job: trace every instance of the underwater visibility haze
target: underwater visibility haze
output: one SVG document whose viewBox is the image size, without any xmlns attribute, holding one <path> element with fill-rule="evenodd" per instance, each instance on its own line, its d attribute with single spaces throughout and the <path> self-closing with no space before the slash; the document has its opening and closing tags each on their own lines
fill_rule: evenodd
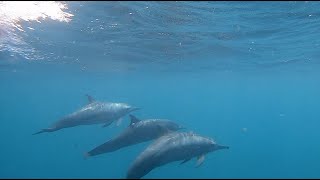
<svg viewBox="0 0 320 180">
<path fill-rule="evenodd" d="M 0 1 L 0 8 L 0 166 L 0 178 L 128 178 L 132 177 L 151 178 L 320 178 L 320 172 L 320 48 L 320 2 L 306 1 L 259 2 L 203 1 L 198 2 L 178 1 L 134 1 L 130 2 L 112 1 L 97 2 L 83 1 L 15 1 Z M 94 148 L 98 148 L 97 154 L 88 157 Z M 35 134 L 46 129 L 51 132 Z M 110 146 L 98 150 L 105 143 Z M 225 147 L 216 152 L 217 147 Z M 146 125 L 147 120 L 152 124 Z"/>
</svg>

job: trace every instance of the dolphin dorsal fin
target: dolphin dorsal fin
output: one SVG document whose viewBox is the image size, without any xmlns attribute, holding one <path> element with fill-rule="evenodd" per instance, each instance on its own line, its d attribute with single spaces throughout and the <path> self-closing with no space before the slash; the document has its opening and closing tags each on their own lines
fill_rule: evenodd
<svg viewBox="0 0 320 180">
<path fill-rule="evenodd" d="M 86 94 L 88 100 L 88 104 L 92 103 L 96 100 L 90 95 Z"/>
<path fill-rule="evenodd" d="M 132 125 L 140 121 L 141 121 L 141 120 L 134 116 L 130 114 L 129 117 L 130 115 L 130 121 L 131 119 L 130 125 Z"/>
</svg>

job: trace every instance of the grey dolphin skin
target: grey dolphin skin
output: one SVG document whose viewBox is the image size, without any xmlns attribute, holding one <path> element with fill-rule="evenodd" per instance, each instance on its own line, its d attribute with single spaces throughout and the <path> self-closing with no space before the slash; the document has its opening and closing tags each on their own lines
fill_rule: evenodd
<svg viewBox="0 0 320 180">
<path fill-rule="evenodd" d="M 88 99 L 88 104 L 77 111 L 73 113 L 66 116 L 52 125 L 51 127 L 43 129 L 37 132 L 32 135 L 39 134 L 45 132 L 53 132 L 64 128 L 68 128 L 83 125 L 104 124 L 103 127 L 109 126 L 112 122 L 117 121 L 118 124 L 120 124 L 122 117 L 128 114 L 133 111 L 140 109 L 140 108 L 131 106 L 125 103 L 100 102 L 95 100 L 90 95 L 86 95 Z"/>
<path fill-rule="evenodd" d="M 175 161 L 182 161 L 181 164 L 186 162 L 193 158 L 198 157 L 197 166 L 198 167 L 203 163 L 205 154 L 221 149 L 229 149 L 229 147 L 216 144 L 212 139 L 200 136 L 195 134 L 191 132 L 172 132 L 174 133 L 169 133 L 159 138 L 145 149 L 135 160 L 129 169 L 126 178 L 129 179 L 139 179 L 143 177 L 151 171 L 156 168 Z"/>
<path fill-rule="evenodd" d="M 97 147 L 86 153 L 85 156 L 95 156 L 101 154 L 115 151 L 128 146 L 148 141 L 155 139 L 159 137 L 168 133 L 176 131 L 184 128 L 177 124 L 172 121 L 165 119 L 151 119 L 141 120 L 130 114 L 131 122 L 129 126 L 116 137 Z"/>
</svg>

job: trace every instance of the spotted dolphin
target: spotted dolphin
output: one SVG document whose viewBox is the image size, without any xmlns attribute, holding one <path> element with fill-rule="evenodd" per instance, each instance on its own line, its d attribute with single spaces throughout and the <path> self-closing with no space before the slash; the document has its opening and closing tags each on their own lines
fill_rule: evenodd
<svg viewBox="0 0 320 180">
<path fill-rule="evenodd" d="M 197 168 L 203 163 L 206 154 L 220 149 L 227 149 L 230 147 L 226 146 L 218 145 L 215 141 L 210 138 L 200 136 L 195 134 L 191 132 L 173 132 L 160 137 L 150 145 L 137 157 L 128 170 L 126 178 L 131 179 L 139 179 L 143 177 L 151 171 L 156 168 L 175 161 L 183 161 L 179 164 L 183 164 L 193 158 L 197 157 Z"/>
<path fill-rule="evenodd" d="M 105 102 L 96 101 L 92 96 L 86 95 L 88 99 L 88 104 L 83 107 L 75 112 L 72 113 L 64 117 L 53 124 L 48 128 L 43 129 L 33 134 L 33 135 L 42 133 L 47 132 L 53 132 L 64 128 L 68 128 L 83 125 L 104 124 L 103 127 L 108 126 L 115 121 L 117 121 L 117 125 L 121 124 L 122 117 L 128 114 L 133 111 L 140 109 L 141 108 L 131 106 L 125 103 L 121 103 Z"/>
<path fill-rule="evenodd" d="M 130 119 L 131 121 L 129 126 L 124 130 L 116 137 L 98 146 L 85 154 L 86 157 L 99 155 L 104 153 L 113 152 L 125 147 L 126 147 L 140 143 L 150 141 L 159 137 L 167 133 L 176 131 L 183 128 L 183 127 L 170 120 L 166 119 L 149 119 L 141 120 L 134 116 L 130 114 Z"/>
</svg>

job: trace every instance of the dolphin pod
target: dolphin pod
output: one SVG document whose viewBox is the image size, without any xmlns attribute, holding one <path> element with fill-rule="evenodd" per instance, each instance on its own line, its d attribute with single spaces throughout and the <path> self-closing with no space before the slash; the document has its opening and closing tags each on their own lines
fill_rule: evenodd
<svg viewBox="0 0 320 180">
<path fill-rule="evenodd" d="M 130 120 L 129 126 L 126 128 L 115 137 L 85 153 L 85 157 L 101 155 L 106 153 L 110 153 L 142 142 L 153 141 L 145 150 L 140 153 L 132 163 L 127 172 L 126 177 L 128 179 L 139 179 L 143 177 L 153 170 L 172 162 L 179 161 L 183 164 L 187 162 L 193 158 L 197 158 L 197 162 L 196 167 L 199 167 L 204 161 L 206 154 L 223 149 L 229 149 L 229 146 L 219 145 L 211 138 L 201 136 L 192 132 L 179 132 L 179 130 L 186 128 L 168 119 L 146 119 L 142 120 L 129 113 L 141 109 L 141 108 L 132 106 L 126 103 L 104 102 L 97 101 L 89 95 L 86 95 L 89 103 L 78 110 L 60 119 L 47 128 L 40 130 L 32 135 L 48 132 L 53 132 L 61 129 L 84 125 L 103 124 L 102 127 L 106 127 L 115 122 L 120 125 L 123 117 L 129 114 Z"/>
</svg>

